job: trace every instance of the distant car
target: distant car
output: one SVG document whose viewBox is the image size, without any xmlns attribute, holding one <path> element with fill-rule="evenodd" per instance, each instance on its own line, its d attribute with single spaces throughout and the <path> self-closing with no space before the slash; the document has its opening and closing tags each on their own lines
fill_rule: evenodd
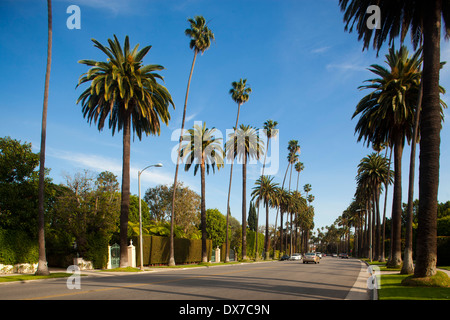
<svg viewBox="0 0 450 320">
<path fill-rule="evenodd" d="M 321 260 L 322 257 L 322 253 L 318 252 L 316 252 L 316 253 Z"/>
<path fill-rule="evenodd" d="M 338 254 L 334 253 L 333 252 L 332 257 L 337 257 L 337 255 Z"/>
<path fill-rule="evenodd" d="M 349 258 L 347 253 L 340 253 L 339 256 L 341 259 L 345 259 L 343 258 L 348 259 Z"/>
<path fill-rule="evenodd" d="M 295 253 L 288 259 L 291 260 L 301 260 L 302 258 L 300 254 L 299 253 Z"/>
<path fill-rule="evenodd" d="M 280 261 L 289 260 L 290 256 L 288 255 L 283 255 L 280 259 Z"/>
<path fill-rule="evenodd" d="M 308 262 L 320 263 L 320 259 L 316 253 L 306 253 L 303 257 L 303 263 L 310 263 Z"/>
</svg>

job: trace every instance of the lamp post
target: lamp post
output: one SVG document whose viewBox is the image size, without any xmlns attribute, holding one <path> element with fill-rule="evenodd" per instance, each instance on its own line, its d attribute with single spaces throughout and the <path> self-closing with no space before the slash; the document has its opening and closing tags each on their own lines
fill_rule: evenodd
<svg viewBox="0 0 450 320">
<path fill-rule="evenodd" d="M 140 171 L 138 171 L 138 175 L 139 195 L 139 234 L 140 240 L 139 238 L 140 250 L 140 270 L 143 270 L 143 247 L 142 228 L 142 222 L 141 203 L 141 188 L 140 177 L 142 173 L 142 172 L 151 167 L 163 167 L 162 163 L 159 163 L 154 165 L 150 165 L 146 167 Z"/>
</svg>

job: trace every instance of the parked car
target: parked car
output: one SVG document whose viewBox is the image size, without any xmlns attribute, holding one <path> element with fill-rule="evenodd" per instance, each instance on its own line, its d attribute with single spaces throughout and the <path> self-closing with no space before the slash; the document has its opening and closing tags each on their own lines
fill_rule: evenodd
<svg viewBox="0 0 450 320">
<path fill-rule="evenodd" d="M 302 258 L 300 254 L 299 253 L 295 253 L 288 259 L 291 260 L 301 260 Z"/>
<path fill-rule="evenodd" d="M 347 253 L 340 253 L 339 256 L 341 259 L 345 259 L 344 258 L 348 259 L 349 258 Z"/>
<path fill-rule="evenodd" d="M 289 260 L 290 256 L 288 255 L 283 255 L 280 259 L 280 261 Z"/>
<path fill-rule="evenodd" d="M 317 255 L 316 253 L 306 253 L 303 258 L 303 263 L 310 263 L 308 262 L 320 263 L 320 259 Z"/>
<path fill-rule="evenodd" d="M 333 252 L 332 257 L 337 257 L 337 255 L 338 254 L 334 253 Z"/>
<path fill-rule="evenodd" d="M 321 260 L 322 257 L 322 253 L 318 252 L 316 252 L 316 253 Z"/>
</svg>

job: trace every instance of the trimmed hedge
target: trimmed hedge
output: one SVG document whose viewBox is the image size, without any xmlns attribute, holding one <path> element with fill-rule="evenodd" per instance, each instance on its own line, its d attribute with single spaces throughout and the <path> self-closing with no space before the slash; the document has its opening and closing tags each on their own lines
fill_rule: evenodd
<svg viewBox="0 0 450 320">
<path fill-rule="evenodd" d="M 170 237 L 152 236 L 143 236 L 143 265 L 149 265 L 168 264 L 170 255 Z M 197 263 L 202 261 L 202 240 L 197 240 L 174 238 L 174 256 L 176 264 L 180 264 Z M 135 237 L 132 242 L 136 244 L 137 265 L 140 265 L 140 248 L 139 237 Z M 207 244 L 208 262 L 211 258 L 212 241 L 207 239 Z"/>
<path fill-rule="evenodd" d="M 26 263 L 33 264 L 38 262 L 39 254 L 39 250 L 38 241 L 30 238 L 26 232 L 19 230 L 6 230 L 0 229 L 0 264 L 12 265 L 22 263 Z"/>
<path fill-rule="evenodd" d="M 450 266 L 450 237 L 438 237 L 437 240 L 437 266 Z"/>
</svg>

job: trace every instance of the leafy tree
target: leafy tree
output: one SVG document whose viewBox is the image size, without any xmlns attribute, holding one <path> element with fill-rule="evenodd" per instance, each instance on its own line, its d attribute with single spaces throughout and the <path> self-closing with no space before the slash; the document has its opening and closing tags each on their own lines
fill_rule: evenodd
<svg viewBox="0 0 450 320">
<path fill-rule="evenodd" d="M 25 231 L 31 239 L 37 239 L 38 233 L 38 177 L 39 173 L 36 169 L 39 164 L 39 154 L 33 153 L 31 143 L 23 143 L 8 136 L 0 139 L 0 229 L 9 229 Z M 50 179 L 46 176 L 45 183 L 45 199 L 47 204 L 51 204 L 51 198 L 54 193 L 53 186 Z M 48 169 L 45 174 L 48 174 Z"/>
<path fill-rule="evenodd" d="M 226 217 L 217 209 L 207 209 L 206 212 L 206 230 L 208 239 L 211 239 L 212 241 L 213 248 L 220 246 L 225 242 L 226 228 Z"/>
<path fill-rule="evenodd" d="M 201 196 L 188 187 L 183 186 L 183 182 L 177 182 L 177 194 L 175 204 L 175 214 L 174 219 L 175 227 L 181 227 L 189 239 L 193 234 L 197 232 L 197 226 L 200 222 L 200 212 Z M 152 220 L 159 222 L 171 221 L 171 215 L 173 191 L 173 186 L 169 187 L 166 185 L 159 185 L 148 189 L 145 193 L 144 199 L 147 203 L 149 207 Z"/>
<path fill-rule="evenodd" d="M 159 65 L 143 65 L 143 59 L 149 51 L 152 46 L 147 46 L 138 51 L 139 44 L 130 50 L 129 39 L 126 35 L 123 48 L 114 34 L 114 40 L 108 39 L 109 47 L 104 46 L 96 40 L 92 40 L 97 48 L 106 54 L 108 58 L 106 62 L 90 60 L 82 60 L 78 62 L 92 68 L 80 77 L 77 87 L 82 84 L 90 82 L 90 86 L 81 94 L 77 102 L 82 104 L 83 116 L 91 123 L 96 122 L 100 132 L 104 127 L 105 121 L 109 118 L 109 126 L 113 134 L 117 131 L 123 130 L 123 157 L 121 203 L 120 234 L 120 245 L 121 249 L 120 266 L 124 267 L 128 266 L 127 255 L 127 235 L 130 200 L 130 144 L 131 130 L 140 140 L 143 134 L 160 134 L 161 122 L 167 124 L 170 119 L 169 106 L 173 101 L 167 89 L 156 81 L 164 79 L 157 72 L 165 69 Z"/>
</svg>

